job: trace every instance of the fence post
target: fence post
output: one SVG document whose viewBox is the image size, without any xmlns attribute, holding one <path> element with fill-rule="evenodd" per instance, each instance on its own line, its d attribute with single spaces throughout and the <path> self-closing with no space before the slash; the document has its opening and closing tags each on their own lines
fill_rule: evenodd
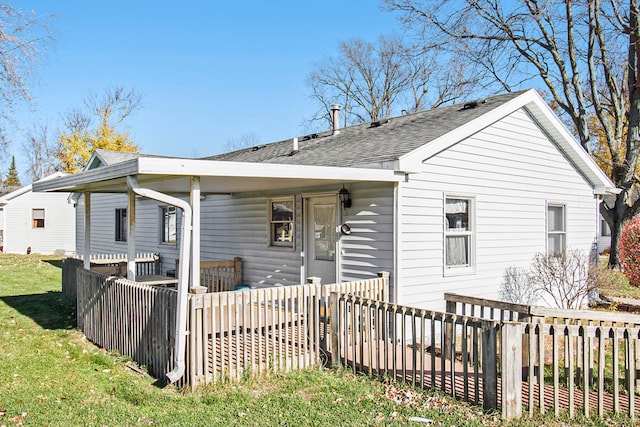
<svg viewBox="0 0 640 427">
<path fill-rule="evenodd" d="M 486 411 L 493 411 L 497 410 L 497 342 L 496 336 L 497 332 L 496 323 L 489 321 L 482 321 L 482 357 L 481 362 L 482 368 L 483 390 L 483 409 Z"/>
<path fill-rule="evenodd" d="M 521 417 L 522 413 L 522 356 L 523 324 L 518 322 L 503 322 L 501 329 L 501 360 L 502 374 L 501 378 L 502 390 L 502 415 L 504 419 L 508 420 Z"/>
<path fill-rule="evenodd" d="M 455 316 L 451 316 L 451 322 L 447 322 L 445 328 L 444 345 L 443 352 L 445 359 L 450 360 L 452 359 L 452 351 L 453 335 L 455 332 L 454 323 L 455 325 Z M 445 312 L 454 315 L 456 314 L 456 302 L 447 300 Z"/>
<path fill-rule="evenodd" d="M 389 289 L 390 273 L 386 271 L 381 271 L 377 273 L 378 277 L 383 279 L 384 283 L 382 293 L 382 295 L 379 294 L 374 297 L 376 298 L 370 298 L 386 302 L 390 301 L 389 294 Z"/>
<path fill-rule="evenodd" d="M 234 261 L 235 282 L 234 284 L 237 285 L 242 283 L 242 258 L 240 257 L 236 257 L 235 256 Z"/>
<path fill-rule="evenodd" d="M 331 344 L 330 348 L 331 352 L 331 366 L 339 365 L 340 361 L 339 336 L 338 337 L 339 329 L 339 322 L 338 299 L 340 294 L 336 292 L 332 292 L 329 296 L 330 307 L 329 309 L 332 314 L 329 318 Z"/>
</svg>

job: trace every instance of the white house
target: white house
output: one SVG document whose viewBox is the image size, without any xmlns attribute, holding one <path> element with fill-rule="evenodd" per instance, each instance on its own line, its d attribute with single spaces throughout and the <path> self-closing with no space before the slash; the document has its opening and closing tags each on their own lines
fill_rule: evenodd
<svg viewBox="0 0 640 427">
<path fill-rule="evenodd" d="M 495 299 L 506 267 L 528 265 L 535 253 L 567 248 L 595 251 L 599 230 L 599 199 L 616 188 L 534 90 L 530 90 L 315 134 L 200 159 L 187 159 L 103 152 L 97 152 L 86 172 L 35 184 L 36 191 L 70 191 L 79 193 L 77 216 L 77 252 L 84 253 L 160 252 L 164 269 L 174 269 L 173 259 L 180 258 L 197 266 L 199 261 L 243 257 L 243 280 L 254 287 L 295 285 L 314 275 L 326 283 L 372 277 L 381 269 L 391 273 L 392 298 L 398 303 L 437 309 L 444 309 L 443 292 L 448 291 Z M 183 269 L 180 288 L 188 286 Z M 199 284 L 196 272 L 190 279 Z M 129 277 L 136 275 L 130 266 Z"/>
<path fill-rule="evenodd" d="M 16 253 L 23 254 L 28 252 L 46 254 L 69 254 L 75 252 L 75 211 L 74 206 L 69 200 L 70 193 L 61 192 L 57 193 L 40 193 L 32 191 L 32 184 L 19 188 L 0 197 L 0 230 L 2 234 L 2 251 L 8 253 Z M 57 172 L 43 179 L 44 181 L 65 176 L 65 173 Z"/>
</svg>

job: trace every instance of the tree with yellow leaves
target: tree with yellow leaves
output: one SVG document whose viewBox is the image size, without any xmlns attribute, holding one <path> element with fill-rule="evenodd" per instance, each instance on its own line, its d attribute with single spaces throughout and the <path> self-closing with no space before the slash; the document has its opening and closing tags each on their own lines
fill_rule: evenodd
<svg viewBox="0 0 640 427">
<path fill-rule="evenodd" d="M 84 104 L 89 113 L 78 110 L 72 110 L 64 117 L 65 123 L 65 129 L 59 133 L 55 156 L 58 160 L 60 170 L 69 173 L 76 173 L 84 169 L 93 152 L 97 149 L 103 149 L 126 152 L 138 152 L 138 147 L 130 138 L 127 132 L 121 132 L 116 129 L 127 117 L 140 107 L 142 98 L 135 90 L 126 91 L 120 87 L 106 90 L 101 98 L 93 95 L 88 98 Z"/>
</svg>

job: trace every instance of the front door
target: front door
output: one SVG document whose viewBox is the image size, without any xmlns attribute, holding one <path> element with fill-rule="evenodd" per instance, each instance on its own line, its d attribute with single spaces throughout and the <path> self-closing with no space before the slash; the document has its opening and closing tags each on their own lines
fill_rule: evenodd
<svg viewBox="0 0 640 427">
<path fill-rule="evenodd" d="M 306 277 L 320 277 L 323 283 L 328 284 L 336 282 L 336 250 L 337 244 L 336 221 L 337 210 L 336 207 L 336 197 L 317 197 L 306 199 L 308 200 L 306 212 L 306 238 L 305 240 Z"/>
</svg>

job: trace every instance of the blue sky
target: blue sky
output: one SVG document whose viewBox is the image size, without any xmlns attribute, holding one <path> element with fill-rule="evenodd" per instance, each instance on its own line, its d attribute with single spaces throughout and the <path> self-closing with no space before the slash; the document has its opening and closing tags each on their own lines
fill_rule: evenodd
<svg viewBox="0 0 640 427">
<path fill-rule="evenodd" d="M 34 111 L 19 115 L 19 126 L 29 128 L 34 122 L 46 122 L 51 129 L 58 126 L 60 114 L 80 105 L 91 92 L 98 93 L 116 85 L 135 89 L 144 95 L 143 107 L 127 121 L 127 130 L 144 153 L 191 157 L 211 155 L 222 151 L 226 142 L 245 133 L 255 133 L 262 144 L 305 133 L 304 121 L 316 110 L 304 81 L 315 63 L 336 54 L 339 41 L 357 38 L 373 41 L 380 35 L 400 31 L 395 15 L 380 10 L 380 3 L 372 0 L 276 1 L 110 1 L 106 2 L 78 1 L 24 0 L 10 2 L 15 8 L 35 10 L 36 15 L 52 14 L 56 16 L 52 21 L 56 42 L 45 63 L 40 66 L 32 92 L 35 98 Z M 29 181 L 21 151 L 20 131 L 16 133 L 9 152 L 17 157 L 21 179 Z"/>
</svg>

